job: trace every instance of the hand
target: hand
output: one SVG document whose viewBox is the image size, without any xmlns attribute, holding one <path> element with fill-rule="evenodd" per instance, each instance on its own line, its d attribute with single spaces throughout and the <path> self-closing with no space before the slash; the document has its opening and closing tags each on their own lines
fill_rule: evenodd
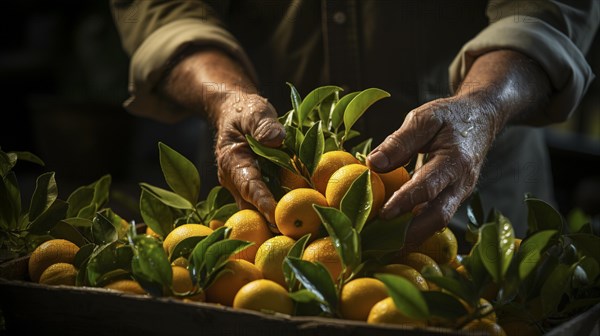
<svg viewBox="0 0 600 336">
<path fill-rule="evenodd" d="M 285 136 L 285 130 L 278 120 L 276 111 L 266 99 L 256 94 L 231 94 L 221 103 L 221 111 L 217 124 L 217 135 L 215 152 L 218 166 L 218 175 L 220 183 L 232 193 L 240 209 L 255 208 L 259 210 L 274 227 L 274 213 L 276 202 L 273 196 L 262 179 L 255 155 L 250 148 L 244 135 L 249 134 L 262 144 L 271 147 L 276 147 L 280 146 Z"/>
</svg>

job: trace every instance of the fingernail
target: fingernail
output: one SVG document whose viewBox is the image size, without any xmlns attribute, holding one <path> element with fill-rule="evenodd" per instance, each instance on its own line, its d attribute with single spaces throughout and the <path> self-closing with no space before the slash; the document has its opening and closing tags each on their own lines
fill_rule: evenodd
<svg viewBox="0 0 600 336">
<path fill-rule="evenodd" d="M 370 154 L 367 158 L 370 166 L 374 167 L 376 169 L 381 169 L 381 170 L 385 169 L 389 166 L 390 162 L 388 158 L 385 154 L 380 151 L 374 151 L 376 152 Z"/>
</svg>

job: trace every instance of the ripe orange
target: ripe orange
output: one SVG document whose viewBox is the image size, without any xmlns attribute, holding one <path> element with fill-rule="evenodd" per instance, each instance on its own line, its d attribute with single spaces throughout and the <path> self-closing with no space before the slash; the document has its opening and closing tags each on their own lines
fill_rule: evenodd
<svg viewBox="0 0 600 336">
<path fill-rule="evenodd" d="M 271 238 L 264 242 L 259 248 L 256 254 L 255 261 L 255 266 L 262 272 L 263 278 L 274 281 L 282 286 L 286 286 L 285 278 L 283 272 L 283 262 L 285 258 L 295 242 L 291 237 L 280 235 Z"/>
<path fill-rule="evenodd" d="M 401 264 L 389 264 L 379 268 L 378 272 L 382 273 L 398 275 L 408 280 L 416 286 L 419 290 L 424 291 L 428 290 L 429 287 L 424 277 L 417 271 L 413 268 L 409 266 Z"/>
<path fill-rule="evenodd" d="M 172 266 L 172 287 L 174 292 L 181 294 L 189 292 L 193 290 L 194 286 L 189 272 L 186 268 L 179 266 Z"/>
<path fill-rule="evenodd" d="M 311 243 L 306 247 L 302 257 L 303 260 L 322 263 L 329 272 L 335 283 L 342 272 L 342 266 L 341 259 L 334 246 L 330 237 L 324 237 L 316 240 Z"/>
<path fill-rule="evenodd" d="M 435 233 L 424 241 L 415 251 L 429 256 L 439 264 L 447 264 L 457 257 L 458 245 L 457 240 L 453 232 L 447 227 L 446 227 L 440 231 Z"/>
<path fill-rule="evenodd" d="M 162 239 L 162 237 L 148 226 L 147 225 L 145 232 L 148 235 L 158 239 Z"/>
<path fill-rule="evenodd" d="M 373 306 L 378 302 L 388 297 L 389 296 L 385 285 L 379 280 L 372 278 L 357 278 L 345 284 L 342 288 L 340 294 L 340 309 L 342 317 L 346 319 L 366 321 Z"/>
<path fill-rule="evenodd" d="M 211 234 L 213 230 L 206 226 L 201 224 L 184 224 L 177 227 L 169 233 L 163 242 L 163 248 L 169 257 L 177 245 L 183 240 L 190 237 L 195 236 L 207 236 Z"/>
<path fill-rule="evenodd" d="M 331 151 L 323 154 L 312 175 L 312 181 L 317 191 L 324 195 L 326 192 L 327 185 L 330 178 L 335 171 L 344 166 L 352 164 L 359 164 L 360 162 L 351 154 L 348 152 L 339 150 L 337 151 Z"/>
<path fill-rule="evenodd" d="M 313 204 L 324 206 L 328 205 L 325 197 L 316 190 L 308 188 L 299 188 L 289 192 L 282 197 L 277 204 L 275 211 L 275 221 L 278 228 L 281 233 L 294 239 L 298 239 L 310 232 L 313 239 L 318 235 L 321 225 L 321 220 L 314 208 Z"/>
<path fill-rule="evenodd" d="M 437 263 L 430 257 L 422 253 L 414 252 L 410 252 L 399 259 L 398 263 L 404 264 L 409 266 L 413 268 L 419 272 L 419 273 L 423 273 L 426 268 L 435 275 L 438 276 L 443 276 L 441 269 Z M 440 288 L 432 282 L 427 281 L 428 286 L 430 290 L 437 290 Z"/>
<path fill-rule="evenodd" d="M 399 189 L 405 183 L 410 179 L 410 175 L 405 168 L 401 166 L 401 167 L 395 169 L 387 173 L 382 173 L 378 174 L 382 181 L 384 185 L 385 189 L 385 200 L 389 199 L 393 193 Z"/>
<path fill-rule="evenodd" d="M 235 260 L 229 260 L 226 264 L 223 270 L 213 283 L 208 286 L 205 291 L 207 302 L 217 303 L 228 306 L 232 306 L 236 294 L 243 286 L 252 281 L 263 278 L 259 269 L 251 263 L 243 259 L 237 259 Z"/>
<path fill-rule="evenodd" d="M 333 173 L 328 182 L 325 195 L 328 203 L 331 207 L 339 208 L 342 199 L 356 178 L 366 170 L 369 169 L 365 166 L 360 164 L 351 164 L 342 167 Z M 383 183 L 377 173 L 371 172 L 371 184 L 373 199 L 372 207 L 369 215 L 369 219 L 375 216 L 375 215 L 384 204 L 385 190 Z"/>
<path fill-rule="evenodd" d="M 265 311 L 276 312 L 291 315 L 294 307 L 293 302 L 285 288 L 271 280 L 264 279 L 260 279 L 248 283 L 239 290 L 235 296 L 233 303 L 233 308 L 246 309 L 258 311 Z"/>
<path fill-rule="evenodd" d="M 367 321 L 369 323 L 394 324 L 412 326 L 419 327 L 423 327 L 427 325 L 426 321 L 418 320 L 409 317 L 397 309 L 391 296 L 380 301 L 374 305 L 369 314 Z"/>
<path fill-rule="evenodd" d="M 232 259 L 243 259 L 249 261 L 250 263 L 254 263 L 256 253 L 260 245 L 273 236 L 264 217 L 256 210 L 245 209 L 237 212 L 227 220 L 224 226 L 231 228 L 230 239 L 235 239 L 253 242 L 254 244 L 232 256 Z"/>
<path fill-rule="evenodd" d="M 57 263 L 72 263 L 76 254 L 79 250 L 78 246 L 71 242 L 63 239 L 52 239 L 40 244 L 31 254 L 28 264 L 28 270 L 30 278 L 33 282 L 38 282 L 42 273 L 50 266 Z"/>
<path fill-rule="evenodd" d="M 147 294 L 146 292 L 140 285 L 137 281 L 133 280 L 126 279 L 124 280 L 118 280 L 107 285 L 104 288 L 118 291 L 127 293 L 144 295 Z"/>
<path fill-rule="evenodd" d="M 57 263 L 48 267 L 41 275 L 39 281 L 40 284 L 53 285 L 60 285 L 75 286 L 76 282 L 77 273 L 77 269 L 72 264 L 66 263 Z"/>
<path fill-rule="evenodd" d="M 292 190 L 300 188 L 308 188 L 309 186 L 308 182 L 301 176 L 292 172 L 287 169 L 281 168 L 280 171 L 280 186 L 289 190 Z"/>
<path fill-rule="evenodd" d="M 222 221 L 217 219 L 212 219 L 209 223 L 209 228 L 213 229 L 211 230 L 216 230 L 218 228 L 223 226 L 225 222 Z"/>
<path fill-rule="evenodd" d="M 505 336 L 507 335 L 503 329 L 499 325 L 489 320 L 484 319 L 480 320 L 475 320 L 467 324 L 462 330 L 469 331 L 476 331 L 484 333 L 491 336 Z"/>
</svg>

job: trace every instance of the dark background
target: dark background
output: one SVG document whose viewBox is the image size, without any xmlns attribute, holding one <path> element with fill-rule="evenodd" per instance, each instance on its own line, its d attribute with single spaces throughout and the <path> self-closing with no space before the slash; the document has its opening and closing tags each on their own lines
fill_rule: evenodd
<svg viewBox="0 0 600 336">
<path fill-rule="evenodd" d="M 176 125 L 162 124 L 130 115 L 122 107 L 122 103 L 127 97 L 128 58 L 123 51 L 109 11 L 108 1 L 12 1 L 0 5 L 0 77 L 2 118 L 0 122 L 0 147 L 5 151 L 30 151 L 42 158 L 47 164 L 43 168 L 24 162 L 17 165 L 17 176 L 25 195 L 33 191 L 36 176 L 45 171 L 55 171 L 60 197 L 65 199 L 74 188 L 93 182 L 105 174 L 111 174 L 113 180 L 111 200 L 111 207 L 125 218 L 140 220 L 136 211 L 140 181 L 165 187 L 158 162 L 158 142 L 162 141 L 183 154 L 195 163 L 201 172 L 203 197 L 217 183 L 215 165 L 211 154 L 212 142 L 211 131 L 203 120 L 191 119 Z M 600 212 L 600 85 L 596 79 L 576 114 L 568 122 L 547 127 L 548 143 L 551 156 L 557 203 L 564 214 L 577 206 L 597 216 Z M 600 73 L 600 42 L 598 36 L 587 56 L 596 74 Z"/>
</svg>

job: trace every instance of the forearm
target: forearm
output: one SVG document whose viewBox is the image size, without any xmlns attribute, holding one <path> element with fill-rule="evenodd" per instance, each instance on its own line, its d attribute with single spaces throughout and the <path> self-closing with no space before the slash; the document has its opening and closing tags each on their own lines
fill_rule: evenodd
<svg viewBox="0 0 600 336">
<path fill-rule="evenodd" d="M 546 73 L 536 62 L 519 52 L 508 50 L 499 50 L 486 53 L 476 59 L 457 92 L 455 96 L 464 97 L 469 95 L 489 106 L 488 110 L 492 119 L 492 131 L 498 133 L 507 123 L 527 123 L 534 119 L 536 115 L 542 114 L 552 93 L 551 83 Z"/>
<path fill-rule="evenodd" d="M 224 101 L 228 99 L 241 100 L 241 95 L 245 95 L 257 93 L 257 88 L 243 68 L 239 63 L 225 53 L 216 49 L 204 49 L 193 52 L 177 63 L 165 77 L 160 86 L 160 93 L 175 104 L 189 113 L 207 117 L 215 126 L 223 111 L 221 107 Z"/>
</svg>

